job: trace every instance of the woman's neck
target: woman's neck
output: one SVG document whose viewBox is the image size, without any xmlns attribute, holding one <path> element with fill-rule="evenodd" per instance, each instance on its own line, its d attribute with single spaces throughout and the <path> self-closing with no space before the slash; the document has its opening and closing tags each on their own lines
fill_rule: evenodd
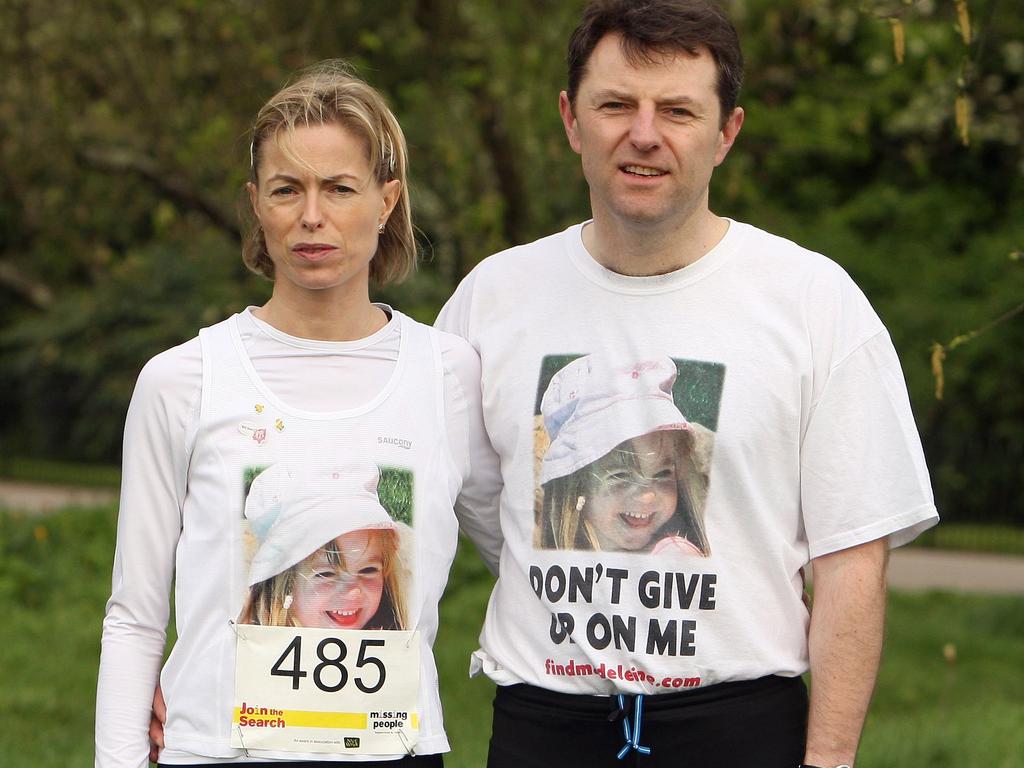
<svg viewBox="0 0 1024 768">
<path fill-rule="evenodd" d="M 370 302 L 368 294 L 358 297 L 347 297 L 343 301 L 325 291 L 321 297 L 316 294 L 304 296 L 301 301 L 275 288 L 273 295 L 264 305 L 255 309 L 252 313 L 260 320 L 289 335 L 307 339 L 329 341 L 352 341 L 368 337 L 385 326 L 390 319 L 384 311 Z"/>
</svg>

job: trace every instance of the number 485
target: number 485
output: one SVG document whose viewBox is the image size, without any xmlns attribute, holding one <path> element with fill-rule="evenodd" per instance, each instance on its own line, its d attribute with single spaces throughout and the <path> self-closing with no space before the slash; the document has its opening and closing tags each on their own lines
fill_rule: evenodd
<svg viewBox="0 0 1024 768">
<path fill-rule="evenodd" d="M 317 688 L 325 692 L 331 693 L 339 691 L 346 685 L 349 679 L 349 671 L 343 662 L 346 658 L 348 651 L 346 644 L 338 638 L 325 638 L 317 644 L 316 655 L 320 662 L 312 670 L 313 681 Z M 354 684 L 362 693 L 371 694 L 377 692 L 383 687 L 386 679 L 386 669 L 382 659 L 367 654 L 367 649 L 384 646 L 386 641 L 379 639 L 362 639 L 355 664 L 356 670 L 370 666 L 377 669 L 376 680 L 372 685 L 367 684 L 366 678 L 362 676 L 353 677 Z M 271 675 L 292 678 L 292 690 L 299 690 L 301 679 L 308 676 L 308 672 L 301 668 L 301 636 L 296 635 L 269 671 Z M 328 673 L 327 677 L 336 679 L 336 682 L 326 682 L 324 672 L 330 669 L 337 670 L 334 674 Z M 328 649 L 334 649 L 328 656 Z"/>
</svg>

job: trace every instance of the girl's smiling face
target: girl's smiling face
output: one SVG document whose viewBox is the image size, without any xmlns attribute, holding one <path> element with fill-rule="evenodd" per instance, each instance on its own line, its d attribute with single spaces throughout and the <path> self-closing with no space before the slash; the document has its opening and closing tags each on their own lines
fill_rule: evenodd
<svg viewBox="0 0 1024 768">
<path fill-rule="evenodd" d="M 304 627 L 355 629 L 362 629 L 378 611 L 384 589 L 383 531 L 359 530 L 342 535 L 318 550 L 298 566 L 291 608 L 291 614 L 298 625 Z"/>
<path fill-rule="evenodd" d="M 654 432 L 622 443 L 584 471 L 589 472 L 582 509 L 585 522 L 601 549 L 608 551 L 639 551 L 647 549 L 656 533 L 669 521 L 675 512 L 678 499 L 677 474 L 674 451 L 676 445 L 671 432 Z"/>
</svg>

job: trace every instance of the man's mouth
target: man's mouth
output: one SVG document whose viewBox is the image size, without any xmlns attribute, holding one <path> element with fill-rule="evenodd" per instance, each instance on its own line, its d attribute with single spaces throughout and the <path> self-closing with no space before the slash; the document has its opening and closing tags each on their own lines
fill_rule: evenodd
<svg viewBox="0 0 1024 768">
<path fill-rule="evenodd" d="M 635 165 L 629 165 L 621 167 L 621 170 L 628 174 L 645 177 L 654 177 L 666 175 L 666 172 L 659 169 L 645 166 Z"/>
</svg>

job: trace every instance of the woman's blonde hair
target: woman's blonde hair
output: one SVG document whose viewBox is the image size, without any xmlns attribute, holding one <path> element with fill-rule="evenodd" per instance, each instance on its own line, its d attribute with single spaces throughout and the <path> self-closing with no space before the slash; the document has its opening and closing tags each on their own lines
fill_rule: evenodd
<svg viewBox="0 0 1024 768">
<path fill-rule="evenodd" d="M 636 459 L 632 451 L 623 451 L 622 443 L 609 453 L 569 475 L 555 478 L 544 484 L 539 523 L 535 546 L 546 549 L 587 550 L 600 550 L 600 544 L 585 517 L 587 498 L 591 494 L 593 483 L 592 475 L 596 467 L 611 459 L 636 469 Z M 678 495 L 675 513 L 655 537 L 670 535 L 684 536 L 706 556 L 711 552 L 703 526 L 702 502 L 707 485 L 694 459 L 694 438 L 689 431 L 673 430 L 664 434 L 672 441 Z"/>
<path fill-rule="evenodd" d="M 320 62 L 300 72 L 298 78 L 270 98 L 259 111 L 252 129 L 250 151 L 250 182 L 258 183 L 258 166 L 266 140 L 277 141 L 282 132 L 289 133 L 302 126 L 340 125 L 364 140 L 373 178 L 381 185 L 391 180 L 398 180 L 401 186 L 399 199 L 380 234 L 378 249 L 370 265 L 369 278 L 377 284 L 382 285 L 404 279 L 415 266 L 417 253 L 413 230 L 407 180 L 408 156 L 405 138 L 398 122 L 380 93 L 357 76 L 345 61 L 335 59 Z M 268 253 L 263 230 L 255 216 L 251 216 L 243 242 L 242 260 L 249 269 L 269 279 L 274 278 L 274 266 Z"/>
<path fill-rule="evenodd" d="M 298 626 L 290 609 L 290 603 L 287 598 L 294 595 L 296 580 L 301 569 L 322 551 L 330 562 L 347 570 L 344 553 L 339 551 L 331 541 L 301 562 L 270 578 L 251 587 L 238 619 L 238 623 L 271 626 Z M 375 537 L 380 543 L 384 588 L 378 609 L 362 629 L 405 629 L 407 625 L 407 614 L 401 576 L 403 570 L 399 548 L 399 533 L 394 530 L 368 530 L 372 542 Z"/>
</svg>

